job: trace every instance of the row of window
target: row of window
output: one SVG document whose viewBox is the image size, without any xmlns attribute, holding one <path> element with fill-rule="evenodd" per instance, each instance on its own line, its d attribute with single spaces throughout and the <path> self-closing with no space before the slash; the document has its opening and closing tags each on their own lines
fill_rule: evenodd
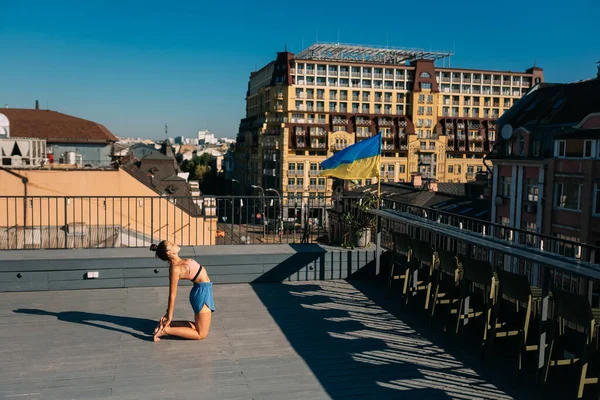
<svg viewBox="0 0 600 400">
<path fill-rule="evenodd" d="M 594 140 L 559 140 L 555 142 L 555 157 L 562 158 L 587 158 L 600 157 L 600 141 Z"/>
<path fill-rule="evenodd" d="M 292 78 L 292 85 L 307 86 L 344 87 L 378 89 L 401 90 L 412 91 L 414 87 L 413 82 L 383 80 L 357 79 L 324 77 L 302 76 Z M 493 95 L 509 97 L 520 97 L 527 93 L 529 89 L 512 88 L 496 86 L 488 87 L 468 84 L 456 85 L 450 85 L 440 84 L 439 91 L 443 93 L 453 93 L 474 94 Z M 429 82 L 420 82 L 420 90 L 431 90 L 433 85 Z M 281 78 L 276 80 L 276 83 L 283 83 L 285 79 Z"/>
<path fill-rule="evenodd" d="M 555 184 L 554 193 L 553 206 L 557 209 L 572 210 L 577 211 L 581 210 L 583 184 L 579 183 L 562 182 Z M 528 179 L 525 183 L 524 201 L 537 202 L 539 197 L 539 183 L 534 179 Z M 501 177 L 499 191 L 499 195 L 508 198 L 511 196 L 512 182 L 512 177 Z M 594 186 L 593 199 L 593 214 L 600 215 L 600 184 L 596 183 Z"/>
<path fill-rule="evenodd" d="M 454 173 L 457 174 L 461 174 L 462 166 L 459 164 L 455 165 L 448 165 L 448 173 L 450 174 Z M 467 166 L 467 174 L 472 175 L 476 172 L 478 172 L 476 173 L 482 172 L 482 166 Z"/>
<path fill-rule="evenodd" d="M 384 77 L 388 79 L 405 77 L 412 78 L 414 74 L 412 70 L 393 68 L 382 68 L 366 66 L 344 66 L 325 64 L 303 63 L 295 63 L 295 69 L 291 72 L 299 74 L 323 74 L 349 76 L 350 73 L 354 76 L 365 76 Z M 461 72 L 437 71 L 436 76 L 437 82 L 453 81 L 472 82 L 477 83 L 510 85 L 531 84 L 532 81 L 530 77 L 523 77 L 520 75 L 514 75 L 483 73 Z M 432 78 L 428 72 L 421 72 L 421 78 Z"/>
<path fill-rule="evenodd" d="M 317 89 L 316 95 L 314 89 L 306 89 L 306 93 L 302 88 L 296 88 L 295 95 L 296 98 L 317 99 L 325 99 L 327 93 L 327 99 L 332 100 L 357 100 L 361 99 L 364 101 L 370 101 L 372 95 L 375 101 L 380 101 L 391 102 L 393 98 L 393 93 L 389 92 L 385 92 L 357 91 L 353 91 L 349 94 L 347 90 L 330 90 L 326 91 L 323 89 Z M 396 102 L 404 102 L 405 98 L 405 93 L 396 93 Z M 432 98 L 431 102 L 433 102 Z"/>
<path fill-rule="evenodd" d="M 326 184 L 325 178 L 310 178 L 309 181 L 309 185 L 312 186 L 318 186 L 324 188 Z M 303 186 L 304 184 L 304 178 L 288 178 L 288 186 Z"/>
<path fill-rule="evenodd" d="M 351 103 L 351 109 L 347 103 L 328 102 L 328 108 L 325 107 L 325 102 L 316 102 L 316 107 L 313 101 L 307 101 L 305 105 L 303 101 L 296 100 L 294 111 L 336 112 L 344 113 L 348 112 L 357 113 L 363 113 L 370 114 L 372 109 L 375 114 L 394 114 L 391 105 L 387 105 L 375 104 L 373 108 L 371 108 L 370 103 Z M 395 109 L 395 115 L 405 115 L 404 109 L 404 105 L 397 105 Z M 279 107 L 279 111 L 284 112 L 283 107 Z"/>
</svg>

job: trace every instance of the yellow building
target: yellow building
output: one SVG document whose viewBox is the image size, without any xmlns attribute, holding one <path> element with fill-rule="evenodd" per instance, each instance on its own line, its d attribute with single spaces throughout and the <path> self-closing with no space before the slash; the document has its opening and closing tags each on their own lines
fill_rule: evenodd
<svg viewBox="0 0 600 400">
<path fill-rule="evenodd" d="M 314 44 L 297 55 L 287 52 L 278 53 L 276 59 L 250 75 L 246 101 L 246 117 L 241 121 L 235 156 L 236 166 L 235 176 L 243 184 L 276 189 L 285 197 L 303 194 L 318 198 L 330 195 L 332 180 L 319 177 L 319 164 L 335 152 L 381 131 L 383 135 L 381 177 L 384 182 L 410 182 L 416 174 L 438 182 L 465 182 L 474 178 L 477 172 L 485 169 L 482 158 L 493 146 L 497 138 L 494 121 L 508 109 L 533 86 L 543 80 L 543 69 L 534 67 L 524 72 L 490 71 L 446 67 L 450 62 L 450 53 L 330 44 Z"/>
</svg>

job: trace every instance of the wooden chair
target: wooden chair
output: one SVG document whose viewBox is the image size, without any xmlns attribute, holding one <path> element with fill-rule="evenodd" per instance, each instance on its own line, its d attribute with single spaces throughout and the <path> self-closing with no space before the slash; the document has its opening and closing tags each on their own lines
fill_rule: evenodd
<svg viewBox="0 0 600 400">
<path fill-rule="evenodd" d="M 430 323 L 436 311 L 436 306 L 444 306 L 447 312 L 444 324 L 444 331 L 446 331 L 452 315 L 458 312 L 457 305 L 460 299 L 460 289 L 459 285 L 460 277 L 460 272 L 456 255 L 453 252 L 441 249 L 437 249 L 436 253 L 437 257 L 436 263 L 436 267 L 432 275 L 432 294 L 430 316 Z"/>
<path fill-rule="evenodd" d="M 517 337 L 518 345 L 517 376 L 522 372 L 522 359 L 525 352 L 538 350 L 538 345 L 535 341 L 538 336 L 532 333 L 532 327 L 531 320 L 535 303 L 541 301 L 541 290 L 530 285 L 527 276 L 514 273 L 500 269 L 497 269 L 498 281 L 498 294 L 491 321 L 488 325 L 488 340 L 486 344 L 486 352 L 492 348 L 495 338 Z M 535 331 L 536 325 L 532 325 Z"/>
<path fill-rule="evenodd" d="M 483 316 L 485 318 L 482 345 L 486 345 L 488 329 L 496 299 L 497 287 L 497 279 L 492 266 L 488 261 L 475 259 L 465 256 L 459 256 L 459 266 L 462 273 L 460 287 L 460 298 L 456 323 L 456 332 L 458 333 L 461 321 L 466 323 L 466 319 L 479 317 Z M 477 290 L 476 284 L 481 287 L 481 291 Z"/>
<path fill-rule="evenodd" d="M 554 317 L 549 332 L 549 351 L 546 363 L 544 382 L 547 382 L 549 367 L 578 364 L 580 368 L 577 398 L 582 398 L 585 385 L 598 384 L 598 377 L 587 377 L 589 364 L 597 353 L 597 349 L 593 339 L 600 315 L 600 310 L 592 309 L 586 296 L 571 293 L 554 287 L 551 292 L 554 306 Z M 579 330 L 566 326 L 568 323 L 578 326 Z"/>
<path fill-rule="evenodd" d="M 416 294 L 416 292 L 423 291 L 427 292 L 426 293 L 424 309 L 428 310 L 431 295 L 432 285 L 432 279 L 431 281 L 436 260 L 436 255 L 430 243 L 416 239 L 412 239 L 410 243 L 411 255 L 411 263 L 414 262 L 414 264 L 411 268 L 411 281 L 408 289 L 408 293 Z"/>
<path fill-rule="evenodd" d="M 393 233 L 394 249 L 392 253 L 384 263 L 382 257 L 382 268 L 385 264 L 389 268 L 389 272 L 386 289 L 386 298 L 390 295 L 393 283 L 393 282 L 397 280 L 401 282 L 402 286 L 401 297 L 402 295 L 402 305 L 404 305 L 408 291 L 408 285 L 410 278 L 410 238 L 408 235 L 400 233 Z"/>
</svg>

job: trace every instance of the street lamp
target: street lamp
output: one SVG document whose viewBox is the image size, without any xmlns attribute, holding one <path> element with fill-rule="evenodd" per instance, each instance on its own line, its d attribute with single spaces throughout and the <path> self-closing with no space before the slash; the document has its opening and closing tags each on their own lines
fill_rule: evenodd
<svg viewBox="0 0 600 400">
<path fill-rule="evenodd" d="M 232 193 L 235 194 L 234 187 L 233 183 L 237 183 L 241 185 L 240 181 L 239 181 L 236 179 L 231 179 L 232 183 Z"/>
<path fill-rule="evenodd" d="M 263 238 L 267 237 L 266 236 L 266 227 L 265 223 L 266 219 L 264 213 L 265 215 L 266 203 L 265 205 L 264 192 L 265 192 L 263 188 L 257 185 L 251 185 L 251 188 L 254 189 L 260 189 L 262 193 L 262 200 L 263 204 L 262 211 L 263 233 Z"/>
<path fill-rule="evenodd" d="M 280 204 L 279 211 L 279 229 L 282 234 L 283 232 L 283 221 L 282 223 L 283 215 L 283 209 L 282 198 L 279 192 L 275 189 L 271 188 L 267 188 L 266 190 L 265 188 L 265 192 L 270 192 L 268 191 L 274 192 L 277 194 L 279 201 L 279 206 Z M 281 240 L 281 234 L 280 236 L 280 242 Z"/>
</svg>

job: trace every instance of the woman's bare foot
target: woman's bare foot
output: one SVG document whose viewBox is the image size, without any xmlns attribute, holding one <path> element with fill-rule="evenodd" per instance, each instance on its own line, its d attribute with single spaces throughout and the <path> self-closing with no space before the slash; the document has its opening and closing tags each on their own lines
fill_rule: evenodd
<svg viewBox="0 0 600 400">
<path fill-rule="evenodd" d="M 156 329 L 154 333 L 154 337 L 153 338 L 155 342 L 156 342 L 160 341 L 160 337 L 165 335 L 164 327 L 161 325 L 159 325 Z"/>
</svg>

